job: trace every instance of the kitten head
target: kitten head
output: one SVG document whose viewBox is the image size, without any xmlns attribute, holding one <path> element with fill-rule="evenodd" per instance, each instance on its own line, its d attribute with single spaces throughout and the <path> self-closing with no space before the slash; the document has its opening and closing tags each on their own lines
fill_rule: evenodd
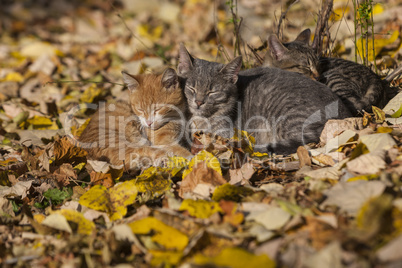
<svg viewBox="0 0 402 268">
<path fill-rule="evenodd" d="M 266 55 L 265 58 L 264 66 L 280 68 L 288 71 L 300 73 L 311 78 L 317 79 L 319 75 L 317 68 L 319 60 L 313 49 L 309 45 L 311 33 L 310 29 L 306 29 L 298 35 L 298 37 L 292 42 L 282 44 L 278 39 L 276 35 L 271 35 L 268 39 L 269 50 Z"/>
<path fill-rule="evenodd" d="M 179 79 L 174 69 L 168 68 L 160 75 L 151 74 L 135 75 L 131 75 L 125 72 L 122 72 L 124 81 L 130 91 L 130 101 L 132 110 L 139 118 L 143 127 L 156 130 L 173 120 L 182 119 L 185 108 L 185 100 L 179 85 Z"/>
<path fill-rule="evenodd" d="M 190 55 L 182 43 L 181 43 L 179 54 L 178 74 L 184 79 L 184 91 L 188 104 L 190 112 L 194 115 L 204 117 L 209 117 L 213 115 L 223 115 L 223 111 L 234 105 L 238 97 L 238 93 L 236 84 L 243 59 L 239 56 L 234 59 L 226 65 L 214 62 L 211 62 L 195 58 Z"/>
</svg>

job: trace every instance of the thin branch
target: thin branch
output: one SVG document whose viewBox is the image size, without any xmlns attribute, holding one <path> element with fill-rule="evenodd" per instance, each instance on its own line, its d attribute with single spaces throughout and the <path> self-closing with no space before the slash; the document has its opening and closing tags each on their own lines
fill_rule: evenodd
<svg viewBox="0 0 402 268">
<path fill-rule="evenodd" d="M 288 12 L 293 5 L 299 2 L 299 0 L 295 0 L 294 2 L 289 5 L 287 9 L 283 12 L 282 12 L 278 22 L 276 34 L 278 37 L 279 38 L 280 29 L 283 19 L 285 19 Z"/>
<path fill-rule="evenodd" d="M 58 83 L 92 83 L 101 84 L 108 83 L 116 85 L 119 85 L 124 87 L 125 85 L 120 83 L 110 82 L 107 81 L 103 82 L 99 82 L 88 80 L 76 81 L 72 81 L 65 80 L 61 81 L 49 81 L 44 84 L 45 87 L 47 84 Z"/>
<path fill-rule="evenodd" d="M 324 35 L 322 34 L 327 31 L 326 30 L 328 27 L 328 21 L 332 11 L 333 5 L 333 0 L 328 0 L 326 4 L 327 5 L 323 4 L 321 9 L 319 13 L 316 30 L 315 31 L 314 38 L 312 46 L 318 55 L 321 53 Z"/>
</svg>

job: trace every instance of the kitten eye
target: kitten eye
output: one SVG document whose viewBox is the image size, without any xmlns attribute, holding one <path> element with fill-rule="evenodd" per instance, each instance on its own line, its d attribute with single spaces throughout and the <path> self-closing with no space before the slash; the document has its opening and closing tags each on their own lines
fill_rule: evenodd
<svg viewBox="0 0 402 268">
<path fill-rule="evenodd" d="M 207 95 L 208 96 L 214 95 L 218 93 L 219 92 L 208 92 Z"/>
<path fill-rule="evenodd" d="M 187 85 L 187 89 L 193 93 L 194 95 L 196 90 L 194 87 L 188 86 Z"/>
<path fill-rule="evenodd" d="M 143 111 L 145 110 L 137 108 L 137 110 L 141 113 L 145 112 Z"/>
</svg>

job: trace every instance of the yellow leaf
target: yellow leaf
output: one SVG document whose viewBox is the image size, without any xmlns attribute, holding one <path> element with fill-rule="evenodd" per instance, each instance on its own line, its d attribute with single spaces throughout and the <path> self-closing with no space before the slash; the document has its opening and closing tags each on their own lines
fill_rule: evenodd
<svg viewBox="0 0 402 268">
<path fill-rule="evenodd" d="M 16 72 L 11 72 L 7 74 L 5 78 L 0 79 L 0 82 L 12 81 L 13 82 L 23 82 L 24 80 L 23 76 L 20 73 Z"/>
<path fill-rule="evenodd" d="M 132 230 L 134 234 L 140 234 L 145 235 L 149 234 L 153 237 L 150 238 L 155 242 L 167 249 L 176 250 L 183 250 L 187 245 L 189 240 L 187 236 L 178 230 L 172 227 L 167 225 L 161 221 L 153 217 L 149 217 L 130 223 L 129 225 Z"/>
<path fill-rule="evenodd" d="M 393 118 L 398 118 L 402 116 L 402 103 L 400 107 L 395 113 L 390 116 Z"/>
<path fill-rule="evenodd" d="M 184 170 L 183 175 L 183 179 L 192 171 L 194 166 L 199 163 L 205 161 L 207 167 L 211 168 L 218 172 L 221 176 L 222 174 L 220 164 L 218 159 L 210 153 L 204 150 L 203 150 L 193 157 L 190 162 L 188 166 L 188 169 Z"/>
<path fill-rule="evenodd" d="M 107 213 L 112 221 L 116 220 L 121 219 L 126 215 L 127 211 L 127 206 L 132 204 L 135 202 L 137 194 L 137 189 L 135 185 L 135 180 L 130 180 L 132 181 L 127 181 L 108 189 L 102 185 L 97 185 L 93 187 L 88 191 L 80 197 L 79 203 L 89 208 L 100 211 L 103 211 Z"/>
<path fill-rule="evenodd" d="M 91 86 L 86 89 L 82 94 L 80 98 L 81 101 L 87 103 L 92 103 L 95 98 L 101 95 L 102 91 L 102 90 L 97 87 L 96 84 L 91 84 Z"/>
<path fill-rule="evenodd" d="M 188 211 L 191 216 L 204 219 L 208 218 L 213 214 L 217 212 L 223 212 L 218 202 L 209 201 L 205 200 L 199 200 L 185 199 L 182 203 L 179 210 L 184 210 Z"/>
<path fill-rule="evenodd" d="M 394 227 L 396 234 L 398 234 L 402 233 L 402 211 L 395 207 L 392 210 L 393 227 Z"/>
<path fill-rule="evenodd" d="M 44 222 L 43 221 L 46 217 L 45 215 L 41 214 L 35 214 L 34 217 L 33 217 L 36 222 L 40 223 Z"/>
<path fill-rule="evenodd" d="M 378 231 L 382 228 L 380 227 L 387 228 L 382 225 L 384 221 L 384 216 L 391 210 L 393 197 L 389 194 L 385 194 L 369 199 L 360 209 L 356 217 L 356 223 L 359 228 L 371 233 Z"/>
<path fill-rule="evenodd" d="M 52 129 L 57 130 L 58 128 L 57 124 L 50 119 L 46 117 L 40 116 L 35 116 L 27 120 L 27 122 L 34 127 L 32 128 L 35 129 L 40 130 L 47 129 Z"/>
<path fill-rule="evenodd" d="M 385 119 L 385 112 L 381 109 L 375 106 L 372 106 L 372 108 L 376 121 L 376 123 L 382 123 Z"/>
<path fill-rule="evenodd" d="M 189 162 L 190 161 L 183 157 L 173 156 L 175 157 L 169 157 L 169 158 L 166 164 L 167 169 L 170 173 L 172 177 L 176 177 L 175 176 L 186 167 L 188 166 Z"/>
<path fill-rule="evenodd" d="M 157 41 L 161 37 L 163 29 L 162 26 L 158 26 L 151 30 L 148 24 L 141 24 L 137 26 L 137 32 L 138 32 L 140 36 L 145 37 L 151 40 L 152 41 Z"/>
<path fill-rule="evenodd" d="M 389 127 L 384 127 L 380 126 L 379 128 L 378 126 L 376 133 L 391 133 L 393 130 L 393 128 Z"/>
<path fill-rule="evenodd" d="M 233 137 L 231 139 L 235 141 L 236 142 L 240 142 L 240 146 L 246 154 L 247 153 L 252 154 L 254 150 L 255 140 L 255 138 L 246 131 L 239 130 L 235 128 Z"/>
<path fill-rule="evenodd" d="M 243 197 L 251 195 L 254 193 L 251 189 L 245 187 L 235 186 L 228 183 L 222 185 L 217 187 L 214 191 L 213 195 L 212 196 L 212 200 L 218 202 L 223 199 L 223 200 L 227 200 L 236 202 L 240 202 Z"/>
<path fill-rule="evenodd" d="M 3 161 L 0 161 L 0 166 L 6 167 L 11 164 L 19 162 L 17 161 L 19 160 L 13 157 L 10 157 Z"/>
<path fill-rule="evenodd" d="M 52 212 L 55 214 L 60 214 L 64 216 L 67 220 L 68 222 L 72 222 L 76 223 L 78 227 L 77 229 L 77 233 L 79 234 L 90 235 L 93 231 L 95 228 L 95 224 L 91 221 L 87 220 L 83 215 L 83 214 L 77 211 L 69 209 L 61 209 L 63 210 L 59 210 Z"/>
<path fill-rule="evenodd" d="M 228 267 L 235 268 L 254 267 L 275 268 L 275 261 L 271 260 L 268 256 L 263 254 L 259 255 L 255 255 L 243 249 L 239 248 L 224 248 L 218 255 L 214 257 L 207 257 L 202 254 L 198 254 L 194 256 L 193 260 L 194 264 L 203 266 L 208 267 Z"/>
<path fill-rule="evenodd" d="M 152 258 L 151 263 L 150 261 L 151 266 L 160 267 L 168 267 L 167 264 L 173 265 L 177 265 L 181 259 L 183 255 L 183 252 L 169 251 L 151 250 L 147 251 L 151 254 L 152 254 Z"/>
<path fill-rule="evenodd" d="M 394 31 L 390 37 L 391 38 L 385 39 L 381 38 L 379 39 L 375 39 L 374 42 L 374 46 L 375 50 L 373 54 L 373 43 L 371 39 L 369 40 L 368 45 L 368 57 L 369 61 L 373 61 L 382 49 L 384 47 L 390 44 L 395 42 L 399 37 L 399 31 Z M 362 37 L 357 40 L 356 44 L 358 49 L 359 56 L 363 59 L 362 53 L 362 51 L 365 58 L 366 52 L 366 40 Z"/>
<path fill-rule="evenodd" d="M 384 8 L 382 4 L 378 3 L 376 3 L 373 8 L 373 14 L 375 15 L 380 14 L 384 12 Z"/>
<path fill-rule="evenodd" d="M 362 175 L 353 177 L 348 179 L 347 182 L 350 182 L 360 180 L 367 180 L 365 181 L 373 180 L 378 178 L 378 175 L 374 174 L 370 174 L 372 175 Z"/>
<path fill-rule="evenodd" d="M 270 156 L 266 153 L 254 152 L 252 155 L 252 157 L 262 158 L 266 158 Z"/>
<path fill-rule="evenodd" d="M 71 129 L 71 134 L 77 137 L 80 137 L 82 133 L 85 129 L 89 123 L 91 119 L 92 118 L 88 118 L 81 126 L 77 128 L 76 126 L 72 126 Z"/>
<path fill-rule="evenodd" d="M 338 21 L 342 19 L 344 16 L 350 12 L 350 7 L 346 6 L 342 6 L 338 8 L 335 8 L 333 11 L 333 12 L 330 17 L 330 20 L 334 21 Z"/>
<path fill-rule="evenodd" d="M 147 169 L 143 171 L 142 175 L 137 176 L 135 184 L 139 192 L 148 193 L 154 197 L 159 196 L 171 189 L 172 181 L 168 178 L 170 177 L 169 173 L 164 168 L 151 166 Z"/>
</svg>

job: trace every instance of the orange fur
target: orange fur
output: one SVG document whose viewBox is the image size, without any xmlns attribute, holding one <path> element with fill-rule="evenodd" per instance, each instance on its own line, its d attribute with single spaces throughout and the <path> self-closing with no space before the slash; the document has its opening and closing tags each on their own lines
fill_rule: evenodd
<svg viewBox="0 0 402 268">
<path fill-rule="evenodd" d="M 191 156 L 191 153 L 181 145 L 183 140 L 180 136 L 183 130 L 182 121 L 177 120 L 182 118 L 186 113 L 186 103 L 181 89 L 176 83 L 173 87 L 165 88 L 161 80 L 163 75 L 146 74 L 128 77 L 139 83 L 138 87 L 130 92 L 130 104 L 126 103 L 117 103 L 114 107 L 109 105 L 97 111 L 92 117 L 90 122 L 79 139 L 82 143 L 94 143 L 87 150 L 91 158 L 105 160 L 115 165 L 120 165 L 124 162 L 127 169 L 134 168 L 131 160 L 134 156 L 138 161 L 151 161 L 156 164 L 169 155 L 177 155 L 185 157 Z M 145 121 L 145 118 L 160 118 L 160 121 L 155 121 L 153 125 L 154 129 L 148 127 L 141 124 L 141 120 Z M 176 107 L 176 109 L 168 108 L 170 107 Z M 171 106 L 165 107 L 166 104 Z"/>
</svg>

